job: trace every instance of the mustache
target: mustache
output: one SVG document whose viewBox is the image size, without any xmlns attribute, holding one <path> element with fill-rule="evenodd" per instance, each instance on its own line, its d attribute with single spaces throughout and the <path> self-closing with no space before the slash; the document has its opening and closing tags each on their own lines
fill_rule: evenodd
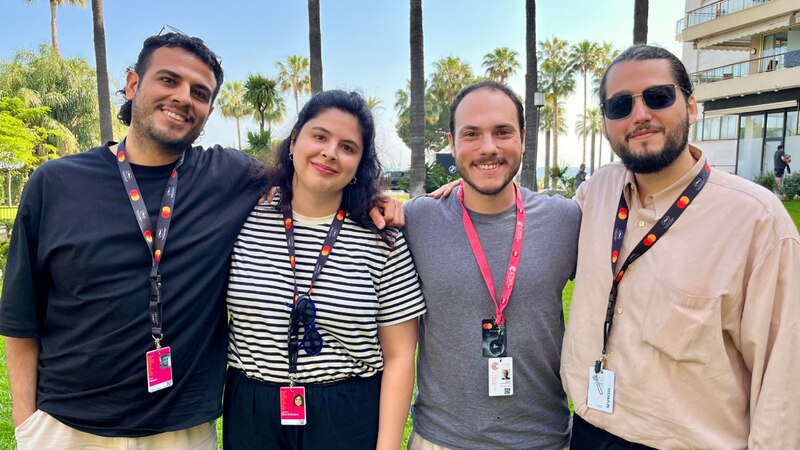
<svg viewBox="0 0 800 450">
<path fill-rule="evenodd" d="M 636 135 L 646 130 L 663 131 L 663 128 L 654 126 L 649 122 L 644 123 L 638 126 L 632 131 L 624 136 L 626 142 L 632 138 Z"/>
</svg>

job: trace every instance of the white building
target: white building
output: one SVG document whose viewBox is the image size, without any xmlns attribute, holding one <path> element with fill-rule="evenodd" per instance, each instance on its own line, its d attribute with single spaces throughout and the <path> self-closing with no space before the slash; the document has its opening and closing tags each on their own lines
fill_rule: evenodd
<svg viewBox="0 0 800 450">
<path fill-rule="evenodd" d="M 685 15 L 676 25 L 677 40 L 683 43 L 682 59 L 691 75 L 697 100 L 701 104 L 699 120 L 690 134 L 690 140 L 705 152 L 712 165 L 750 179 L 762 172 L 772 172 L 773 157 L 778 145 L 783 144 L 788 154 L 800 157 L 800 134 L 798 128 L 798 104 L 800 100 L 800 0 L 686 0 Z"/>
</svg>

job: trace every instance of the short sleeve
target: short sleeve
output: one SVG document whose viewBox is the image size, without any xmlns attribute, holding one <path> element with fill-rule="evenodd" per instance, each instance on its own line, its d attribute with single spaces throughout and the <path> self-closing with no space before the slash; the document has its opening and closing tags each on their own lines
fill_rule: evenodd
<svg viewBox="0 0 800 450">
<path fill-rule="evenodd" d="M 389 254 L 380 277 L 377 288 L 377 293 L 379 301 L 379 307 L 377 318 L 378 326 L 389 326 L 415 318 L 425 313 L 426 309 L 418 277 L 409 248 L 402 232 L 398 231 L 392 250 Z"/>
</svg>

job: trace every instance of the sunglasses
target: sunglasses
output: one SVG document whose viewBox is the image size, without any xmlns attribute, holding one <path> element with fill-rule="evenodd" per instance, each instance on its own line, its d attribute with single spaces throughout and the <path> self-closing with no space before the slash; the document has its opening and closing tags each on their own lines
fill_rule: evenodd
<svg viewBox="0 0 800 450">
<path fill-rule="evenodd" d="M 205 43 L 202 39 L 189 35 L 181 30 L 168 24 L 164 24 L 161 28 L 157 35 L 158 36 L 166 35 L 171 33 L 183 36 L 195 40 L 208 50 L 220 66 L 222 63 L 222 58 L 221 58 L 209 48 L 205 44 Z"/>
<path fill-rule="evenodd" d="M 316 313 L 316 306 L 309 295 L 301 294 L 294 306 L 292 317 L 292 326 L 298 326 L 302 324 L 305 330 L 300 342 L 300 347 L 304 349 L 307 354 L 312 356 L 320 353 L 323 345 L 322 337 L 315 325 Z"/>
<path fill-rule="evenodd" d="M 633 112 L 634 102 L 636 97 L 641 97 L 645 105 L 651 110 L 659 110 L 667 108 L 673 105 L 676 100 L 676 88 L 680 89 L 688 94 L 692 94 L 681 87 L 671 84 L 652 86 L 644 90 L 639 94 L 634 95 L 628 94 L 618 95 L 605 100 L 601 104 L 601 108 L 605 117 L 610 120 L 619 120 L 627 117 Z"/>
</svg>

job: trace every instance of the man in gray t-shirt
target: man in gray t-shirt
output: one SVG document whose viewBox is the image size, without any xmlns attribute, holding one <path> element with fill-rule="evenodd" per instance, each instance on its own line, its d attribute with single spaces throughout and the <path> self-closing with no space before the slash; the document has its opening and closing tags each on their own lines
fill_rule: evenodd
<svg viewBox="0 0 800 450">
<path fill-rule="evenodd" d="M 405 231 L 421 279 L 428 310 L 419 327 L 418 390 L 413 408 L 414 432 L 408 448 L 498 449 L 565 448 L 569 441 L 569 411 L 559 375 L 560 355 L 564 326 L 560 292 L 575 270 L 580 213 L 576 204 L 560 197 L 550 198 L 519 187 L 519 201 L 512 178 L 519 169 L 524 143 L 523 107 L 514 93 L 504 86 L 493 82 L 482 82 L 464 89 L 451 104 L 450 145 L 465 183 L 444 200 L 417 197 L 405 205 L 406 226 Z M 495 330 L 499 324 L 498 312 L 478 263 L 464 220 L 466 210 L 487 262 L 497 302 L 501 303 L 517 227 L 517 200 L 524 210 L 524 227 L 518 264 L 515 271 L 513 290 L 502 313 L 505 325 L 505 354 L 495 357 L 486 342 L 499 339 L 485 329 Z"/>
</svg>

